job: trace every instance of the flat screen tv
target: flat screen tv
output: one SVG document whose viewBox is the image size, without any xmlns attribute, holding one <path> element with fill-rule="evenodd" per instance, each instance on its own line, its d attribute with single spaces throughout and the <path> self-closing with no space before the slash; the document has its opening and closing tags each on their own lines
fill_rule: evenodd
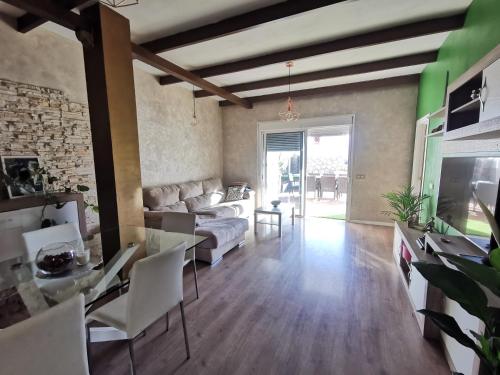
<svg viewBox="0 0 500 375">
<path fill-rule="evenodd" d="M 437 211 L 437 217 L 458 231 L 481 248 L 486 251 L 496 246 L 491 234 L 491 229 L 475 198 L 473 193 L 494 213 L 496 220 L 500 222 L 499 196 L 498 192 L 500 175 L 500 157 L 445 157 L 442 162 Z"/>
</svg>

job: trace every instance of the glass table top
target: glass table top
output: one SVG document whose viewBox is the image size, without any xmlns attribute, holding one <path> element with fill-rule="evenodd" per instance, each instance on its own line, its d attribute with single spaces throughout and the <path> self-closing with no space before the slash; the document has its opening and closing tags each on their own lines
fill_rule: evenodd
<svg viewBox="0 0 500 375">
<path fill-rule="evenodd" d="M 128 283 L 127 275 L 134 261 L 163 251 L 170 251 L 182 242 L 186 242 L 186 251 L 205 241 L 207 237 L 133 226 L 119 226 L 121 242 L 128 244 L 117 251 L 108 262 L 103 263 L 102 258 L 103 243 L 99 232 L 90 239 L 83 241 L 84 248 L 90 250 L 90 262 L 84 266 L 75 266 L 68 272 L 60 276 L 49 277 L 42 274 L 34 262 L 25 263 L 19 258 L 10 259 L 0 262 L 0 329 L 32 316 L 80 293 L 84 294 L 86 307 L 88 307 L 98 300 L 110 294 Z"/>
</svg>

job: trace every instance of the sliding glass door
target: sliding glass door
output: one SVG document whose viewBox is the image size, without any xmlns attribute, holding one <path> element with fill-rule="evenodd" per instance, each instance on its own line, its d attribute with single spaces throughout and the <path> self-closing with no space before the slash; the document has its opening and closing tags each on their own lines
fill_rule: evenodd
<svg viewBox="0 0 500 375">
<path fill-rule="evenodd" d="M 304 160 L 304 131 L 294 131 L 292 132 L 267 132 L 263 134 L 263 187 L 263 205 L 267 205 L 273 200 L 278 199 L 286 203 L 293 203 L 295 206 L 295 213 L 302 216 L 303 206 L 303 190 L 304 182 L 303 178 Z"/>
</svg>

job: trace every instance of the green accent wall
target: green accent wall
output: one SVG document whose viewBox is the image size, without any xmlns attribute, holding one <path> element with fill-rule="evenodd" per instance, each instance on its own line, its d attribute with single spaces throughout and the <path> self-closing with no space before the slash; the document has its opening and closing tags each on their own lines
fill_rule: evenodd
<svg viewBox="0 0 500 375">
<path fill-rule="evenodd" d="M 449 83 L 453 82 L 469 68 L 500 43 L 500 0 L 474 0 L 468 9 L 464 26 L 462 29 L 452 32 L 440 48 L 437 61 L 427 66 L 423 72 L 420 81 L 417 109 L 417 119 L 442 107 L 445 93 L 446 72 L 449 71 Z M 428 140 L 423 192 L 431 196 L 424 205 L 422 218 L 426 219 L 431 216 L 435 216 L 437 203 L 437 194 L 439 183 L 441 163 L 441 147 L 442 137 L 430 137 Z M 430 123 L 430 131 L 438 124 Z"/>
</svg>

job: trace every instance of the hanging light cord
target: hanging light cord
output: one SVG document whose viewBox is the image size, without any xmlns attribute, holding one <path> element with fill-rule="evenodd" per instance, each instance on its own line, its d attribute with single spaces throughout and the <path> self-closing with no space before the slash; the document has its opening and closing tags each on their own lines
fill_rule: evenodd
<svg viewBox="0 0 500 375">
<path fill-rule="evenodd" d="M 288 65 L 289 73 L 288 81 L 289 81 L 289 96 L 290 98 L 291 88 L 291 67 L 292 66 Z"/>
</svg>

